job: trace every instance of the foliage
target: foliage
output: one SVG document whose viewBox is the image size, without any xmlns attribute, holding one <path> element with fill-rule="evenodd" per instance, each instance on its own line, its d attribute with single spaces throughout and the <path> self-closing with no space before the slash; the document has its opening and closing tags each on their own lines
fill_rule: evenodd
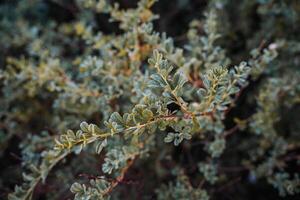
<svg viewBox="0 0 300 200">
<path fill-rule="evenodd" d="M 240 182 L 239 187 L 243 191 L 251 184 L 259 186 L 268 184 L 278 191 L 278 196 L 297 195 L 300 190 L 299 172 L 300 128 L 298 123 L 300 98 L 299 57 L 300 47 L 299 36 L 300 4 L 296 1 L 287 2 L 262 0 L 233 2 L 220 0 L 208 0 L 203 17 L 190 21 L 181 43 L 167 34 L 157 32 L 156 21 L 165 20 L 152 11 L 163 4 L 154 0 L 141 0 L 133 7 L 123 8 L 121 3 L 106 0 L 48 1 L 32 0 L 0 3 L 0 40 L 2 45 L 0 61 L 1 68 L 0 75 L 0 120 L 1 162 L 6 162 L 8 152 L 22 160 L 15 164 L 8 163 L 1 174 L 0 186 L 10 200 L 45 199 L 143 199 L 218 199 L 220 191 L 230 192 L 229 188 L 236 177 Z M 111 31 L 104 31 L 105 23 L 98 23 L 105 16 L 110 16 L 109 22 L 119 26 Z M 247 24 L 260 23 L 261 27 L 254 30 L 241 24 L 237 25 L 232 20 L 234 16 Z M 134 173 L 135 169 L 143 175 L 147 182 L 133 188 L 135 180 L 140 181 Z M 51 15 L 52 6 L 63 9 L 63 14 Z M 247 199 L 248 192 L 242 192 L 238 198 Z M 243 48 L 236 50 L 235 44 L 242 43 Z M 177 1 L 179 7 L 191 4 Z M 143 187 L 142 198 L 139 195 L 138 187 Z M 260 21 L 256 23 L 253 16 L 259 17 Z M 238 32 L 245 38 L 238 38 Z"/>
</svg>

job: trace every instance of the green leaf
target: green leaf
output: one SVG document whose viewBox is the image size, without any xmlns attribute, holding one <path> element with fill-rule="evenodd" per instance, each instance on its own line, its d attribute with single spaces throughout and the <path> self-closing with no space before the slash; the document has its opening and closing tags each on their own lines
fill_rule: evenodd
<svg viewBox="0 0 300 200">
<path fill-rule="evenodd" d="M 143 110 L 142 114 L 145 120 L 148 121 L 153 118 L 153 114 L 151 110 L 147 109 L 146 109 L 144 110 Z"/>
<path fill-rule="evenodd" d="M 171 132 L 169 133 L 168 134 L 164 139 L 164 142 L 169 143 L 173 141 L 175 137 L 175 134 Z"/>
<path fill-rule="evenodd" d="M 81 130 L 84 132 L 89 132 L 88 127 L 88 123 L 84 121 L 84 123 L 83 121 L 80 125 Z"/>
<path fill-rule="evenodd" d="M 105 140 L 98 142 L 98 144 L 96 146 L 96 153 L 99 154 L 100 154 L 103 149 L 103 148 L 107 146 L 107 139 L 103 139 Z"/>
<path fill-rule="evenodd" d="M 148 87 L 151 88 L 162 88 L 162 87 L 159 82 L 152 80 L 151 79 L 148 83 Z"/>
<path fill-rule="evenodd" d="M 121 124 L 123 124 L 123 119 L 121 115 L 117 112 L 116 112 L 112 113 L 112 115 L 110 116 L 110 120 L 111 122 L 115 122 L 120 125 Z"/>
<path fill-rule="evenodd" d="M 163 78 L 158 74 L 153 74 L 149 77 L 158 83 L 161 87 L 165 87 L 167 84 Z"/>
<path fill-rule="evenodd" d="M 74 183 L 73 183 L 70 189 L 71 192 L 74 193 L 79 193 L 83 191 L 84 187 L 80 184 L 76 182 Z"/>
<path fill-rule="evenodd" d="M 182 133 L 182 138 L 187 139 L 185 140 L 189 140 L 193 137 L 188 133 Z"/>
<path fill-rule="evenodd" d="M 206 97 L 207 92 L 204 88 L 201 88 L 197 90 L 197 94 L 200 99 L 202 99 L 205 95 Z"/>
</svg>

